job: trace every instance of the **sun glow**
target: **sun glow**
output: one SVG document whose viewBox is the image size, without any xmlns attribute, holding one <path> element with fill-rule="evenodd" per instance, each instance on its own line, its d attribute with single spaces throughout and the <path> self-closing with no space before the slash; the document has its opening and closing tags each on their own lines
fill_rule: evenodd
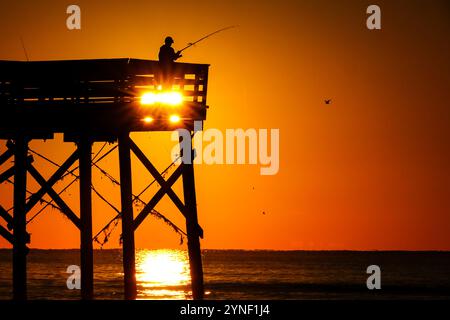
<svg viewBox="0 0 450 320">
<path fill-rule="evenodd" d="M 180 122 L 181 119 L 180 116 L 179 116 L 175 114 L 173 115 L 171 115 L 169 119 L 171 123 L 176 123 Z"/>
<path fill-rule="evenodd" d="M 181 105 L 183 101 L 183 97 L 181 93 L 177 92 L 170 91 L 168 92 L 150 92 L 146 93 L 141 96 L 141 104 L 144 105 L 150 105 L 161 104 L 165 105 L 176 106 Z"/>
<path fill-rule="evenodd" d="M 189 294 L 189 287 L 190 278 L 188 258 L 185 251 L 175 250 L 143 250 L 138 252 L 137 257 L 137 272 L 136 277 L 139 288 L 139 297 L 143 299 L 185 299 Z"/>
</svg>

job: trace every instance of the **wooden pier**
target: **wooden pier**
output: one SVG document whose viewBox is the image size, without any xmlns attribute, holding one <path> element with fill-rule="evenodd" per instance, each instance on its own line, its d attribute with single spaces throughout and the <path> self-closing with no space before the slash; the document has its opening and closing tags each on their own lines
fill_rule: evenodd
<svg viewBox="0 0 450 320">
<path fill-rule="evenodd" d="M 166 180 L 130 137 L 130 133 L 141 131 L 170 131 L 181 128 L 193 131 L 195 121 L 206 121 L 207 106 L 206 102 L 209 65 L 199 64 L 176 63 L 171 66 L 169 85 L 161 82 L 162 69 L 158 62 L 134 59 L 105 59 L 100 60 L 43 61 L 37 62 L 0 61 L 0 139 L 7 141 L 7 149 L 0 157 L 0 167 L 12 159 L 12 166 L 0 173 L 0 184 L 13 177 L 14 185 L 14 207 L 11 214 L 0 205 L 0 222 L 0 235 L 13 245 L 13 298 L 19 300 L 27 299 L 27 256 L 30 237 L 26 229 L 28 214 L 47 194 L 80 232 L 81 278 L 81 299 L 92 299 L 94 295 L 93 269 L 92 190 L 92 145 L 97 142 L 118 142 L 119 156 L 123 262 L 125 299 L 135 299 L 137 294 L 135 268 L 135 232 L 166 193 L 185 218 L 188 243 L 193 299 L 202 299 L 204 294 L 200 240 L 203 236 L 203 231 L 198 222 L 193 163 L 181 163 Z M 54 173 L 49 179 L 45 179 L 33 165 L 33 158 L 27 145 L 34 139 L 52 139 L 56 133 L 63 133 L 65 142 L 75 142 L 78 148 Z M 160 189 L 134 218 L 133 207 L 131 152 L 135 155 L 158 183 Z M 78 215 L 66 204 L 53 187 L 78 160 L 79 170 L 80 211 Z M 27 197 L 27 179 L 30 175 L 41 186 L 38 191 Z M 184 197 L 183 202 L 171 188 L 178 179 L 182 179 Z M 192 141 L 189 145 L 192 153 Z"/>
</svg>

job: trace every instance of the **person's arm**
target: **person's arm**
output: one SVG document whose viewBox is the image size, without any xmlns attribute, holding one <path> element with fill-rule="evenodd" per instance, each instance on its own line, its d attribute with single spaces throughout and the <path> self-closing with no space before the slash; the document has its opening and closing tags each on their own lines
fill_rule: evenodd
<svg viewBox="0 0 450 320">
<path fill-rule="evenodd" d="M 180 58 L 182 57 L 180 50 L 179 52 L 178 50 L 175 54 L 175 56 L 174 61 L 175 61 Z"/>
<path fill-rule="evenodd" d="M 178 59 L 182 56 L 180 52 L 181 51 L 177 51 L 175 54 L 175 51 L 171 46 L 170 50 L 171 48 L 171 53 L 172 61 L 176 61 Z"/>
</svg>

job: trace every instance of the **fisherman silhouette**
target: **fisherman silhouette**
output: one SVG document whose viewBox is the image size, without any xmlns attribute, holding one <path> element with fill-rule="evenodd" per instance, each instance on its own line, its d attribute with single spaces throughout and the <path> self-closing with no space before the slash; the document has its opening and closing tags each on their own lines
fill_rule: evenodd
<svg viewBox="0 0 450 320">
<path fill-rule="evenodd" d="M 160 82 L 165 89 L 170 88 L 172 84 L 171 78 L 173 78 L 172 74 L 174 69 L 173 63 L 182 56 L 179 50 L 177 53 L 172 47 L 174 41 L 172 37 L 169 36 L 165 38 L 165 44 L 160 47 L 159 55 L 158 55 L 160 66 L 161 71 L 160 78 Z"/>
<path fill-rule="evenodd" d="M 175 50 L 171 47 L 174 42 L 174 41 L 172 37 L 169 36 L 165 38 L 165 43 L 164 45 L 160 47 L 159 55 L 159 59 L 160 63 L 165 64 L 173 63 L 175 61 L 179 58 L 183 56 L 181 54 L 179 51 L 175 53 Z"/>
</svg>

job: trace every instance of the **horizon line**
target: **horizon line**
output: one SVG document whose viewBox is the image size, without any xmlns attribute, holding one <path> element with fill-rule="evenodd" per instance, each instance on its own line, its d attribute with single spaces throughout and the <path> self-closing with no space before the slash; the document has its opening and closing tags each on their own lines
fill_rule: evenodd
<svg viewBox="0 0 450 320">
<path fill-rule="evenodd" d="M 200 251 L 252 251 L 293 252 L 358 252 L 423 252 L 435 252 L 450 253 L 450 249 L 259 249 L 225 248 L 226 249 L 210 248 L 204 248 Z M 80 248 L 29 248 L 29 250 L 39 251 L 65 251 L 80 251 Z M 174 250 L 187 251 L 187 248 L 183 249 L 169 248 L 136 248 L 136 251 L 141 250 Z M 93 248 L 94 251 L 121 250 L 122 250 L 121 246 L 116 248 Z M 0 248 L 0 251 L 12 251 L 14 248 Z"/>
</svg>

